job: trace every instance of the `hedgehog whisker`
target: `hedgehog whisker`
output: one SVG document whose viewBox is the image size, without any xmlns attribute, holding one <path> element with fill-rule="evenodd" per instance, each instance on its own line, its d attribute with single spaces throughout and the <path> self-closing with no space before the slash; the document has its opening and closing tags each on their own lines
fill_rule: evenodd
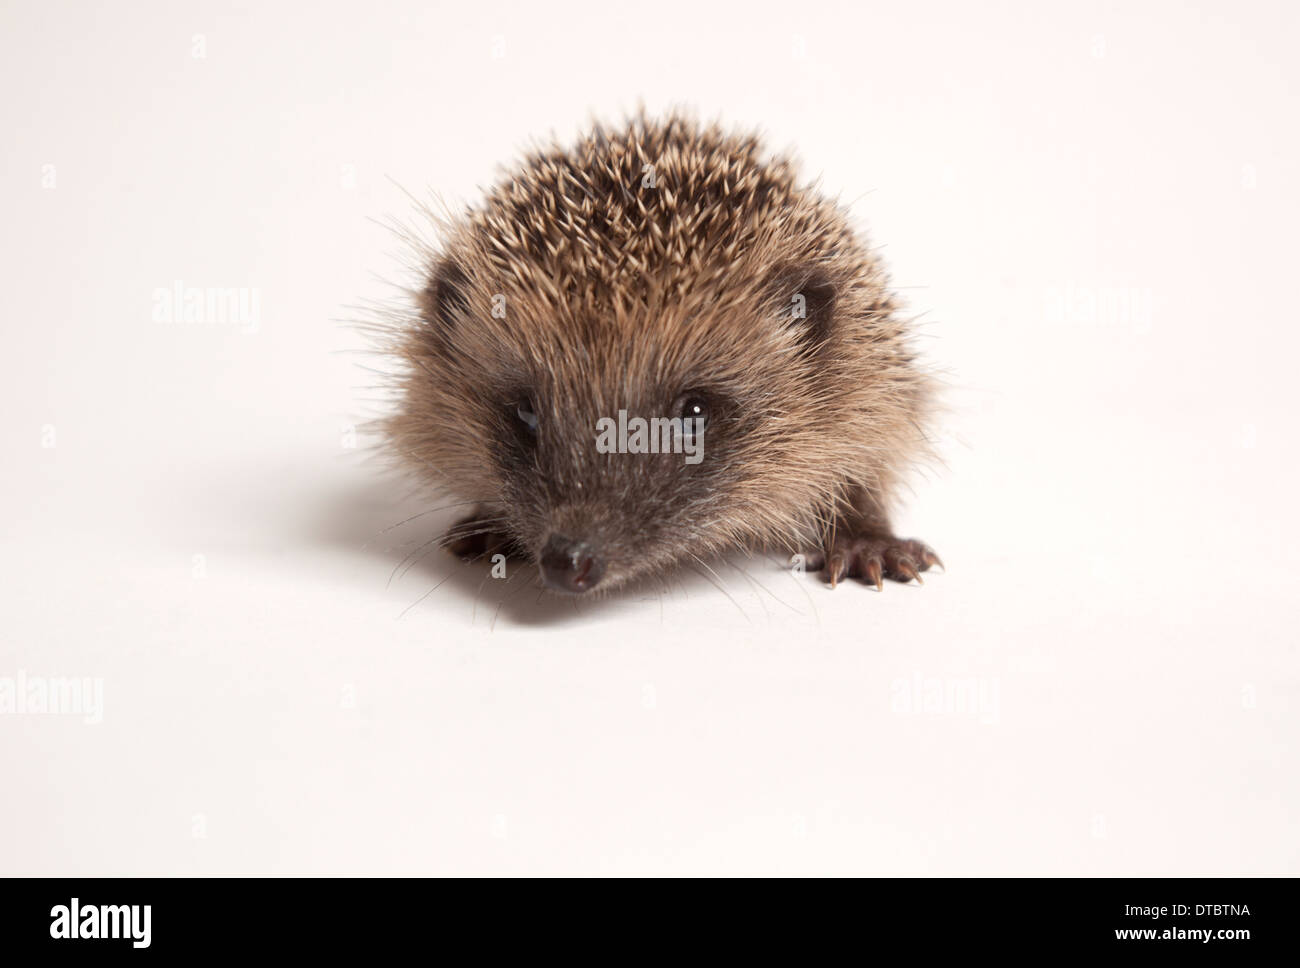
<svg viewBox="0 0 1300 968">
<path fill-rule="evenodd" d="M 695 554 L 688 552 L 691 558 L 707 571 L 707 573 L 694 569 L 719 590 L 737 609 L 746 620 L 752 624 L 752 620 L 739 603 L 726 589 L 717 573 Z"/>
<path fill-rule="evenodd" d="M 433 545 L 466 538 L 493 531 L 492 525 L 499 519 L 477 519 L 473 522 L 477 527 L 470 530 L 455 528 L 450 529 L 445 533 L 436 535 L 423 543 L 409 553 L 396 565 L 385 586 L 390 587 L 395 577 L 403 577 L 431 551 Z"/>
<path fill-rule="evenodd" d="M 429 514 L 469 505 L 477 505 L 490 502 L 478 501 L 466 501 L 450 503 L 421 511 L 378 531 L 375 536 L 385 534 L 412 521 Z"/>
<path fill-rule="evenodd" d="M 400 569 L 403 578 L 407 570 L 402 570 L 404 565 L 414 558 L 416 562 L 422 557 L 421 553 L 439 540 L 441 536 L 435 536 L 422 544 L 402 558 L 394 567 L 385 585 L 386 588 L 390 587 L 397 576 Z"/>
<path fill-rule="evenodd" d="M 808 602 L 816 624 L 820 627 L 820 617 L 814 600 L 806 587 L 807 582 L 799 580 L 802 576 L 796 573 L 791 569 L 786 567 L 779 562 L 774 562 L 780 569 L 790 575 L 791 579 L 804 595 Z"/>
<path fill-rule="evenodd" d="M 399 614 L 398 619 L 402 618 L 410 611 L 426 599 L 435 591 L 445 583 L 451 577 L 452 573 L 450 570 L 446 575 L 414 602 L 409 605 Z"/>
<path fill-rule="evenodd" d="M 495 625 L 503 606 L 507 600 L 505 595 L 506 589 L 503 589 L 503 593 L 495 611 L 489 628 L 490 632 L 494 631 Z M 506 580 L 507 587 L 514 582 L 515 577 L 519 574 L 525 573 L 527 569 L 519 569 L 514 571 Z M 527 582 L 517 587 L 514 598 L 517 597 L 520 591 L 528 587 Z"/>
<path fill-rule="evenodd" d="M 757 587 L 750 576 L 732 562 L 730 560 L 724 559 L 728 565 L 739 572 L 752 586 Z M 765 603 L 759 594 L 755 591 L 755 597 L 764 613 L 766 619 L 770 624 L 771 616 Z"/>
<path fill-rule="evenodd" d="M 729 562 L 733 567 L 738 569 L 753 584 L 764 591 L 775 600 L 797 615 L 803 616 L 804 613 L 799 610 L 792 605 L 773 593 L 769 588 L 750 573 L 748 569 L 737 565 L 733 562 Z"/>
</svg>

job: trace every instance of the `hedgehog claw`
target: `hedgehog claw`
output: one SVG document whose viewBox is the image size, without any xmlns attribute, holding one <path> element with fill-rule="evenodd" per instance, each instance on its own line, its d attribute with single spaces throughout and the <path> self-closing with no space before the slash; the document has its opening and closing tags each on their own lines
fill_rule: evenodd
<svg viewBox="0 0 1300 968">
<path fill-rule="evenodd" d="M 836 553 L 830 556 L 824 569 L 824 573 L 832 588 L 836 587 L 839 582 L 848 574 L 849 568 L 848 558 L 844 554 Z"/>
<path fill-rule="evenodd" d="M 841 534 L 836 536 L 823 551 L 805 554 L 805 567 L 816 569 L 824 564 L 821 570 L 822 578 L 834 589 L 848 576 L 860 579 L 863 583 L 883 590 L 884 579 L 905 583 L 913 581 L 924 584 L 921 574 L 935 564 L 943 568 L 943 562 L 935 552 L 920 541 L 889 536 L 847 537 Z"/>
<path fill-rule="evenodd" d="M 878 591 L 883 591 L 883 572 L 881 562 L 879 558 L 873 556 L 867 560 L 862 569 L 862 578 L 870 584 L 874 584 Z"/>
<path fill-rule="evenodd" d="M 891 570 L 899 575 L 902 575 L 904 581 L 914 580 L 919 584 L 925 584 L 911 559 L 905 556 L 899 556 L 894 562 Z"/>
</svg>

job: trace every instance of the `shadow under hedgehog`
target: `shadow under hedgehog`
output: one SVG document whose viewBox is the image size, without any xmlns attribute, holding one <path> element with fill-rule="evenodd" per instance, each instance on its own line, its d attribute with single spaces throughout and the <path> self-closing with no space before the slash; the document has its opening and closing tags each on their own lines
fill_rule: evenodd
<svg viewBox="0 0 1300 968">
<path fill-rule="evenodd" d="M 676 114 L 656 120 L 642 115 L 617 128 L 595 127 L 573 147 L 537 150 L 501 180 L 481 204 L 441 222 L 439 249 L 423 253 L 428 275 L 416 309 L 388 333 L 400 362 L 399 407 L 383 424 L 392 453 L 429 482 L 477 506 L 442 539 L 452 551 L 468 559 L 504 553 L 537 562 L 544 587 L 566 594 L 612 589 L 632 579 L 739 549 L 798 551 L 833 586 L 849 575 L 882 588 L 882 579 L 915 580 L 940 558 L 925 544 L 893 535 L 887 511 L 905 473 L 926 455 L 936 382 L 918 363 L 883 269 L 837 205 L 798 183 L 790 160 L 765 154 L 756 136 L 735 135 Z M 619 421 L 618 446 L 609 447 L 613 422 Z"/>
</svg>

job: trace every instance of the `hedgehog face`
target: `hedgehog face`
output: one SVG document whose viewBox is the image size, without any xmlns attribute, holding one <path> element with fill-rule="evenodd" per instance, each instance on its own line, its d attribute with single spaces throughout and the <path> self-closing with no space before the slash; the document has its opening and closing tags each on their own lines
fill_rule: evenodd
<svg viewBox="0 0 1300 968">
<path fill-rule="evenodd" d="M 744 506 L 763 487 L 754 470 L 774 458 L 772 378 L 760 377 L 772 364 L 760 351 L 739 356 L 731 348 L 708 345 L 717 329 L 701 319 L 699 338 L 684 341 L 680 323 L 643 313 L 576 326 L 569 320 L 550 322 L 546 344 L 535 353 L 500 334 L 496 350 L 461 345 L 455 385 L 475 387 L 473 433 L 479 453 L 465 464 L 478 468 L 475 481 L 456 481 L 455 490 L 483 495 L 504 515 L 504 527 L 539 567 L 542 581 L 551 590 L 569 593 L 612 588 L 634 577 L 704 557 L 734 543 L 737 529 L 727 523 L 752 517 Z M 425 433 L 446 439 L 456 429 L 430 420 Z"/>
<path fill-rule="evenodd" d="M 779 272 L 775 281 L 722 298 L 715 291 L 692 297 L 642 299 L 633 306 L 579 312 L 519 287 L 499 295 L 448 262 L 438 271 L 425 298 L 427 319 L 407 388 L 408 407 L 393 428 L 425 466 L 440 473 L 449 489 L 485 504 L 496 528 L 538 564 L 544 586 L 566 594 L 611 589 L 642 574 L 653 573 L 777 534 L 807 535 L 829 488 L 835 460 L 812 466 L 798 457 L 816 448 L 831 455 L 833 439 L 853 431 L 806 404 L 824 393 L 833 370 L 822 357 L 829 339 L 832 285 L 820 277 Z M 813 310 L 790 322 L 781 315 L 791 286 L 805 290 Z"/>
<path fill-rule="evenodd" d="M 709 533 L 713 516 L 727 511 L 726 495 L 733 484 L 728 465 L 728 433 L 736 430 L 732 401 L 715 390 L 685 388 L 673 382 L 632 388 L 613 383 L 575 388 L 537 373 L 528 387 L 506 397 L 508 428 L 498 428 L 494 459 L 500 469 L 503 506 L 509 508 L 510 530 L 538 565 L 543 584 L 554 591 L 572 594 L 611 588 L 641 573 L 656 570 L 710 550 L 700 538 Z"/>
</svg>

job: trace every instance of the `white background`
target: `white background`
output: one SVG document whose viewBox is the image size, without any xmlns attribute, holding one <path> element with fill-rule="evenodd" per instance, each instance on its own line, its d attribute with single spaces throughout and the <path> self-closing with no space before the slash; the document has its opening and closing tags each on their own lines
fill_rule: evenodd
<svg viewBox="0 0 1300 968">
<path fill-rule="evenodd" d="M 1279 872 L 1300 870 L 1297 639 L 1297 412 L 1298 12 L 1286 3 L 463 4 L 393 3 L 202 4 L 9 2 L 0 13 L 0 120 L 7 138 L 0 200 L 3 480 L 0 677 L 97 677 L 104 683 L 102 722 L 28 712 L 0 715 L 0 870 L 9 873 L 262 872 L 652 872 L 1127 873 Z M 937 547 L 950 567 L 918 587 L 827 589 L 766 559 L 714 564 L 725 592 L 687 572 L 670 596 L 641 590 L 603 604 L 539 601 L 527 573 L 505 588 L 437 552 L 389 582 L 396 565 L 449 522 L 444 512 L 382 530 L 438 501 L 385 474 L 348 427 L 377 413 L 351 305 L 392 297 L 404 250 L 383 221 L 414 216 L 406 191 L 466 203 L 535 137 L 571 138 L 591 116 L 615 120 L 643 99 L 651 111 L 680 103 L 796 149 L 806 175 L 853 207 L 923 324 L 925 355 L 949 380 L 942 467 L 919 479 L 902 524 Z M 258 326 L 155 322 L 155 292 L 183 285 L 258 290 Z"/>
</svg>

